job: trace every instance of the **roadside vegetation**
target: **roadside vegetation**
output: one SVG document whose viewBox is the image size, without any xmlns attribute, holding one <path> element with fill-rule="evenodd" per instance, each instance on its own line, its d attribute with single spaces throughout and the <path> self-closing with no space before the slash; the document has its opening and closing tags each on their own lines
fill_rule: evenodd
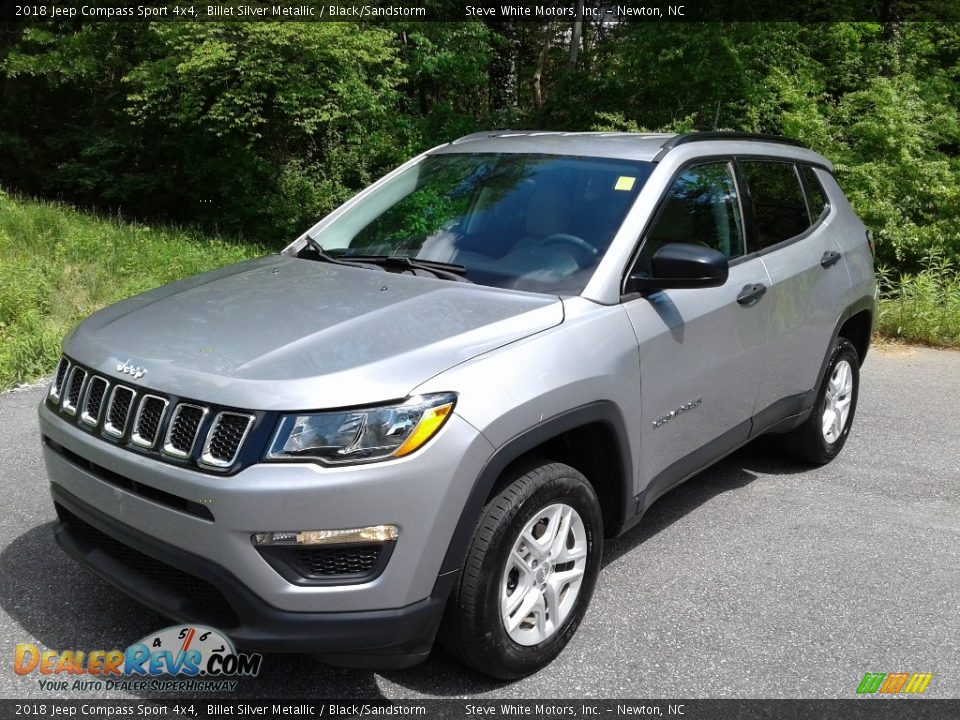
<svg viewBox="0 0 960 720">
<path fill-rule="evenodd" d="M 917 273 L 902 275 L 881 266 L 878 270 L 878 280 L 880 291 L 880 305 L 875 329 L 878 335 L 888 339 L 934 346 L 960 348 L 960 276 L 955 261 L 939 253 L 933 253 L 927 258 L 924 269 Z"/>
<path fill-rule="evenodd" d="M 60 339 L 81 319 L 107 304 L 177 279 L 264 253 L 260 246 L 238 243 L 173 228 L 157 228 L 116 217 L 102 217 L 77 211 L 63 204 L 20 199 L 0 193 L 0 390 L 37 378 L 51 371 L 59 355 Z"/>
</svg>

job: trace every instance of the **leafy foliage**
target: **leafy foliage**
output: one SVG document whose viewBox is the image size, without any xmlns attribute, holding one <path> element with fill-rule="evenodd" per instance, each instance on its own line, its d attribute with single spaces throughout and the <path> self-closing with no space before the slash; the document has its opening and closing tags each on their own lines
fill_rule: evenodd
<svg viewBox="0 0 960 720">
<path fill-rule="evenodd" d="M 411 151 L 412 146 L 396 113 L 397 87 L 402 80 L 393 34 L 382 29 L 334 24 L 159 23 L 124 26 L 89 24 L 72 33 L 29 28 L 0 66 L 5 76 L 4 111 L 0 111 L 0 153 L 9 148 L 12 172 L 4 179 L 24 189 L 124 209 L 135 215 L 161 215 L 251 237 L 283 238 L 327 212 Z M 40 133 L 20 122 L 27 113 L 43 118 Z M 60 107 L 74 115 L 64 124 Z"/>
<path fill-rule="evenodd" d="M 16 190 L 151 219 L 193 225 L 278 246 L 409 155 L 468 132 L 494 127 L 668 131 L 715 128 L 780 133 L 799 138 L 834 161 L 839 182 L 877 239 L 878 259 L 888 267 L 893 287 L 906 278 L 930 276 L 930 258 L 946 259 L 955 275 L 960 247 L 960 25 L 938 23 L 615 23 L 584 21 L 417 23 L 38 23 L 0 32 L 0 182 Z"/>
<path fill-rule="evenodd" d="M 876 325 L 878 332 L 885 336 L 909 342 L 956 347 L 960 347 L 960 277 L 955 259 L 945 257 L 941 251 L 933 252 L 925 261 L 923 271 L 903 277 L 884 266 L 879 267 L 880 304 Z"/>
</svg>

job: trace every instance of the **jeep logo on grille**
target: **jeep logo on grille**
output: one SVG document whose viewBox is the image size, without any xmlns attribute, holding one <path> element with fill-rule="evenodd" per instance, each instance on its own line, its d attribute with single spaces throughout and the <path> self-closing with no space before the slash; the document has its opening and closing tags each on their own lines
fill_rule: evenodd
<svg viewBox="0 0 960 720">
<path fill-rule="evenodd" d="M 136 366 L 132 365 L 128 357 L 128 360 L 117 365 L 116 371 L 130 375 L 135 379 L 139 379 L 147 374 L 148 370 L 144 367 Z"/>
</svg>

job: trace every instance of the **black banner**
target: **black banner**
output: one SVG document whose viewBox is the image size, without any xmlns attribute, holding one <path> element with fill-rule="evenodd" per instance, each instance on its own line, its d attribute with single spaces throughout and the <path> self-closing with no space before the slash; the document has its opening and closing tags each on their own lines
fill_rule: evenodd
<svg viewBox="0 0 960 720">
<path fill-rule="evenodd" d="M 175 700 L 0 700 L 0 716 L 6 720 L 13 718 L 321 718 L 359 718 L 364 717 L 415 718 L 453 720 L 477 718 L 527 718 L 534 720 L 610 718 L 674 718 L 685 720 L 750 720 L 754 719 L 785 720 L 936 720 L 960 717 L 960 700 L 882 699 L 820 700 L 642 700 L 596 700 L 582 699 L 560 700 L 373 700 L 221 700 L 180 698 Z"/>
<path fill-rule="evenodd" d="M 960 21 L 960 0 L 809 0 L 793 3 L 782 3 L 765 0 L 587 0 L 582 3 L 571 0 L 548 2 L 473 0 L 228 0 L 220 2 L 133 0 L 5 0 L 0 5 L 0 21 L 22 22 L 53 21 L 91 22 L 140 21 L 180 22 L 210 21 L 352 21 L 371 22 L 496 21 L 551 22 L 584 20 L 614 24 L 624 22 L 772 21 L 816 22 L 839 21 Z"/>
</svg>

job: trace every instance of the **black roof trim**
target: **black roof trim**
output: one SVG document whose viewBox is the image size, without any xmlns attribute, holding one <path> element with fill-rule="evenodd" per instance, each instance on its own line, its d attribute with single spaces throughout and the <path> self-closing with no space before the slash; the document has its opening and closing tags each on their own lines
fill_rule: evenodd
<svg viewBox="0 0 960 720">
<path fill-rule="evenodd" d="M 782 144 L 809 149 L 807 145 L 796 139 L 770 134 L 729 131 L 701 131 L 680 134 L 670 138 L 661 146 L 661 150 L 653 160 L 659 160 L 670 150 L 677 146 L 694 142 L 732 140 L 746 140 Z"/>
</svg>

